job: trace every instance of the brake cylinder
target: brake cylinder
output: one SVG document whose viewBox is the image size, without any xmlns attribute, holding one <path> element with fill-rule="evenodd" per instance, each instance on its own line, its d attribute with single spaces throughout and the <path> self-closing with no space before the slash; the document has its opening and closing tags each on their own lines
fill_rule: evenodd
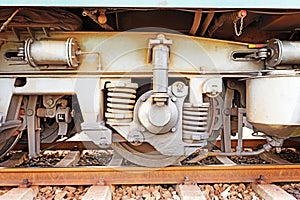
<svg viewBox="0 0 300 200">
<path fill-rule="evenodd" d="M 79 51 L 79 47 L 77 43 L 74 38 L 69 38 L 66 40 L 40 40 L 38 41 L 30 38 L 25 41 L 24 51 L 25 55 L 25 59 L 31 67 L 48 66 L 67 66 L 71 68 L 75 68 L 78 67 L 79 63 L 77 52 Z"/>
<path fill-rule="evenodd" d="M 271 56 L 266 60 L 266 65 L 269 67 L 274 67 L 278 65 L 293 65 L 300 64 L 300 42 L 298 41 L 282 41 L 278 39 L 271 39 L 268 43 L 268 48 L 269 46 L 271 52 Z"/>
</svg>

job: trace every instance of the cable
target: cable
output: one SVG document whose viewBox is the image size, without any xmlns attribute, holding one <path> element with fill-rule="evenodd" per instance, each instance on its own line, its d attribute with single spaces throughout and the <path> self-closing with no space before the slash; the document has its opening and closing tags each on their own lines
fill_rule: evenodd
<svg viewBox="0 0 300 200">
<path fill-rule="evenodd" d="M 15 10 L 12 14 L 2 25 L 0 29 L 0 31 L 1 33 L 3 29 L 4 30 L 8 24 L 12 21 L 13 17 L 20 11 L 20 9 L 16 9 L 18 10 Z"/>
</svg>

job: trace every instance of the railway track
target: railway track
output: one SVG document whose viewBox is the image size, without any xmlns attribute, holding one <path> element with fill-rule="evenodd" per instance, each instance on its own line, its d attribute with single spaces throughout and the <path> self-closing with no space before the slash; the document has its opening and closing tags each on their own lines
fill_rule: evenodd
<svg viewBox="0 0 300 200">
<path fill-rule="evenodd" d="M 182 199 L 206 199 L 196 183 L 242 183 L 252 183 L 251 186 L 263 199 L 275 199 L 281 197 L 285 197 L 281 199 L 295 199 L 277 186 L 269 183 L 274 182 L 300 182 L 300 175 L 299 171 L 300 165 L 289 165 L 275 166 L 271 165 L 269 166 L 207 166 L 196 167 L 192 166 L 186 167 L 170 167 L 159 169 L 153 169 L 137 167 L 116 167 L 112 168 L 102 167 L 58 168 L 25 168 L 21 170 L 18 168 L 4 168 L 0 170 L 0 185 L 11 186 L 18 186 L 19 189 L 13 189 L 9 191 L 13 195 L 19 196 L 31 194 L 33 196 L 37 195 L 38 187 L 53 185 L 81 185 L 91 186 L 87 191 L 85 199 L 111 199 L 112 195 L 112 186 L 119 185 L 154 184 L 176 184 L 177 192 Z"/>
<path fill-rule="evenodd" d="M 276 182 L 300 182 L 300 165 L 282 165 L 254 166 L 225 166 L 177 166 L 161 168 L 127 167 L 87 167 L 65 168 L 4 168 L 0 169 L 0 185 L 7 186 L 17 186 L 22 184 L 25 182 L 29 182 L 34 185 L 80 185 L 107 184 L 173 184 L 182 183 L 187 180 L 193 183 L 214 183 L 219 182 L 223 183 L 232 182 L 251 182 L 264 181 L 269 183 Z"/>
<path fill-rule="evenodd" d="M 300 33 L 298 29 L 300 22 L 300 6 L 292 2 L 265 4 L 245 4 L 241 6 L 233 2 L 223 4 L 206 1 L 199 3 L 178 2 L 126 3 L 108 3 L 90 0 L 82 4 L 65 3 L 35 0 L 23 3 L 16 0 L 0 6 L 0 199 L 70 200 L 79 199 L 135 199 L 139 200 L 220 199 L 300 199 L 300 147 L 300 109 L 299 97 L 300 71 Z M 290 196 L 280 188 L 293 193 L 294 197 Z M 265 138 L 262 140 L 247 140 L 247 138 Z M 112 148 L 99 152 L 97 148 Z M 239 194 L 243 190 L 250 195 Z M 86 149 L 96 151 L 90 154 Z M 10 187 L 7 191 L 1 187 Z"/>
<path fill-rule="evenodd" d="M 287 161 L 272 153 L 266 153 L 260 156 L 269 161 L 273 164 L 247 165 L 240 165 L 235 163 L 230 157 L 220 156 L 215 158 L 222 164 L 214 164 L 198 166 L 173 166 L 162 168 L 151 168 L 132 166 L 122 166 L 124 160 L 116 154 L 113 155 L 107 166 L 78 166 L 80 158 L 80 151 L 69 151 L 60 154 L 65 154 L 64 158 L 59 161 L 52 167 L 13 167 L 23 162 L 26 158 L 26 153 L 22 152 L 18 152 L 13 155 L 7 160 L 1 163 L 0 174 L 0 186 L 6 186 L 15 187 L 0 197 L 0 199 L 14 199 L 12 196 L 4 197 L 8 195 L 16 195 L 20 197 L 24 195 L 30 195 L 27 199 L 31 199 L 38 194 L 38 188 L 53 186 L 64 186 L 68 185 L 75 186 L 88 187 L 83 195 L 83 199 L 111 199 L 117 185 L 141 185 L 168 184 L 173 185 L 176 190 L 176 195 L 182 199 L 206 199 L 204 192 L 198 184 L 231 183 L 229 184 L 249 183 L 255 192 L 263 199 L 277 199 L 280 197 L 285 197 L 282 199 L 296 199 L 277 186 L 271 183 L 286 182 L 300 182 L 300 164 Z"/>
</svg>

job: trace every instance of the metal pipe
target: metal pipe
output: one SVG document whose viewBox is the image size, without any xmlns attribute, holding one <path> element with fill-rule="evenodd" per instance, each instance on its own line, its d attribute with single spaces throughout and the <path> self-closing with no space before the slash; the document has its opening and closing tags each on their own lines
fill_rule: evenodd
<svg viewBox="0 0 300 200">
<path fill-rule="evenodd" d="M 241 11 L 231 13 L 227 13 L 223 14 L 219 17 L 215 19 L 214 24 L 209 28 L 208 32 L 208 36 L 211 37 L 212 37 L 215 32 L 220 28 L 223 26 L 226 21 L 233 21 L 231 22 L 236 23 L 239 19 L 244 18 L 247 14 L 248 13 L 244 10 L 239 10 Z"/>
<path fill-rule="evenodd" d="M 16 14 L 20 11 L 20 9 L 16 9 L 18 10 L 15 10 L 12 14 L 2 25 L 0 29 L 0 32 L 2 32 L 12 20 Z"/>
<path fill-rule="evenodd" d="M 200 25 L 202 14 L 202 9 L 198 10 L 197 10 L 194 15 L 194 19 L 193 24 L 189 32 L 190 35 L 195 35 Z"/>
<path fill-rule="evenodd" d="M 258 155 L 267 151 L 270 151 L 272 148 L 273 147 L 269 144 L 267 143 L 262 146 L 264 147 L 260 149 L 255 151 L 249 152 L 241 151 L 243 152 L 209 152 L 208 151 L 207 156 L 251 156 Z"/>
<path fill-rule="evenodd" d="M 243 135 L 243 114 L 246 113 L 245 108 L 238 108 L 238 144 L 236 148 L 237 153 L 238 152 L 242 152 L 243 146 L 243 141 L 242 143 Z"/>
<path fill-rule="evenodd" d="M 98 64 L 97 71 L 101 71 L 102 69 L 101 61 L 101 57 L 100 52 L 89 52 L 79 51 L 75 54 L 78 55 L 83 55 L 92 54 L 97 56 L 98 58 Z"/>
<path fill-rule="evenodd" d="M 271 39 L 267 44 L 271 52 L 271 56 L 266 60 L 266 65 L 269 67 L 274 67 L 280 65 L 297 65 L 300 63 L 300 59 L 299 55 L 300 51 L 299 52 L 300 46 L 300 42 L 298 41 L 282 41 L 278 39 Z"/>
<path fill-rule="evenodd" d="M 200 151 L 200 154 L 196 157 L 186 162 L 189 163 L 196 163 L 205 158 L 211 156 L 251 156 L 258 155 L 267 151 L 269 151 L 273 148 L 272 147 L 269 143 L 267 143 L 262 146 L 264 147 L 260 149 L 255 151 L 249 152 L 229 152 L 208 152 L 204 150 Z"/>
<path fill-rule="evenodd" d="M 212 12 L 208 13 L 207 16 L 204 21 L 200 29 L 200 36 L 204 36 L 213 18 L 215 13 L 214 13 L 213 9 Z"/>
</svg>

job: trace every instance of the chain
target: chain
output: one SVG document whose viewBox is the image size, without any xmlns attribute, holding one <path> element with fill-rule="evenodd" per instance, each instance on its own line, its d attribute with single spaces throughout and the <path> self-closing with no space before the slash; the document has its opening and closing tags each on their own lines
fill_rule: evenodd
<svg viewBox="0 0 300 200">
<path fill-rule="evenodd" d="M 240 21 L 240 27 L 238 32 L 237 28 L 237 24 L 238 20 L 237 21 L 233 21 L 234 27 L 235 32 L 236 36 L 240 36 L 242 34 L 243 26 L 243 21 L 244 17 L 242 17 Z"/>
</svg>

